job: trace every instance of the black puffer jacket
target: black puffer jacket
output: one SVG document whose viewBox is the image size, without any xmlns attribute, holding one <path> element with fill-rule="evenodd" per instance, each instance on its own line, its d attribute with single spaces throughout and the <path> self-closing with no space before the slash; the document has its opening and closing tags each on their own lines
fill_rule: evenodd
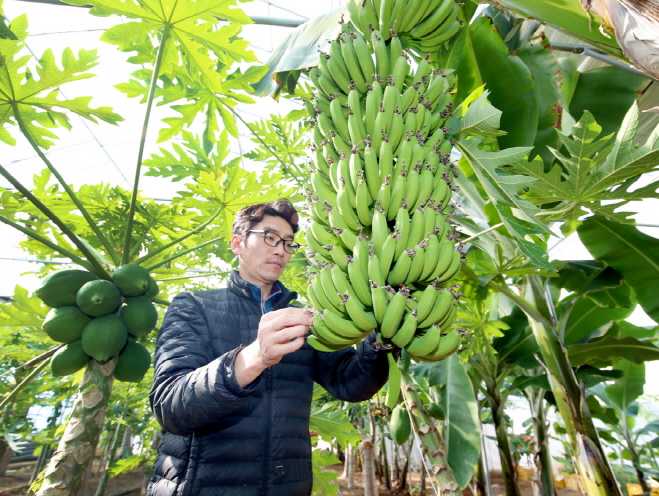
<svg viewBox="0 0 659 496">
<path fill-rule="evenodd" d="M 365 343 L 357 350 L 351 348 L 333 353 L 318 352 L 306 344 L 296 352 L 285 356 L 281 362 L 269 368 L 253 383 L 243 390 L 235 379 L 233 365 L 238 350 L 255 340 L 259 321 L 262 315 L 260 304 L 253 297 L 249 285 L 234 272 L 227 289 L 182 293 L 175 298 L 168 310 L 157 341 L 154 377 L 150 398 L 153 411 L 165 431 L 159 446 L 149 490 L 149 496 L 307 496 L 311 493 L 312 481 L 309 421 L 313 382 L 317 382 L 338 399 L 355 402 L 371 398 L 386 381 L 388 368 L 386 356 Z M 298 295 L 285 289 L 275 309 L 286 307 Z"/>
</svg>

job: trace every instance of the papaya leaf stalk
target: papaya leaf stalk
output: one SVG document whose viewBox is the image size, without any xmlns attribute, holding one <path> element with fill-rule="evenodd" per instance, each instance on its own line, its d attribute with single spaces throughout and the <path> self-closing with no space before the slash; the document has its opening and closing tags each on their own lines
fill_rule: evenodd
<svg viewBox="0 0 659 496">
<path fill-rule="evenodd" d="M 128 264 L 131 250 L 131 241 L 135 211 L 137 202 L 138 190 L 144 151 L 148 127 L 158 81 L 158 78 L 165 50 L 167 38 L 169 37 L 171 26 L 169 23 L 165 23 L 162 30 L 160 42 L 154 66 L 149 90 L 145 115 L 139 147 L 133 187 L 127 220 L 123 248 L 121 256 L 121 264 Z"/>
<path fill-rule="evenodd" d="M 59 172 L 46 156 L 30 132 L 23 119 L 18 106 L 17 102 L 12 102 L 12 106 L 16 120 L 23 134 L 32 147 L 56 178 L 78 209 L 98 239 L 102 244 L 108 254 L 113 260 L 118 261 L 117 255 L 108 239 L 105 236 L 72 189 L 66 182 Z"/>
</svg>

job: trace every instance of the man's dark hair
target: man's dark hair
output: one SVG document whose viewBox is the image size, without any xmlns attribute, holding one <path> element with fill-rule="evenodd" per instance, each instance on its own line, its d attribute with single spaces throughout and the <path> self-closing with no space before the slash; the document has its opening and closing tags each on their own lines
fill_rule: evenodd
<svg viewBox="0 0 659 496">
<path fill-rule="evenodd" d="M 250 230 L 257 224 L 263 220 L 265 215 L 280 217 L 287 221 L 291 226 L 294 234 L 299 229 L 299 216 L 294 206 L 286 199 L 280 199 L 269 203 L 251 205 L 240 210 L 235 217 L 232 229 L 232 234 L 240 236 L 244 238 L 249 230 Z"/>
</svg>

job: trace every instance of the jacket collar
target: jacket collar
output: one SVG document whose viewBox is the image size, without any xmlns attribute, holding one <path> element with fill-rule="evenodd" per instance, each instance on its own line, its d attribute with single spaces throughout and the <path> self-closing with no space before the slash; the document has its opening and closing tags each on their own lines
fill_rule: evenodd
<svg viewBox="0 0 659 496">
<path fill-rule="evenodd" d="M 227 286 L 229 290 L 241 297 L 246 298 L 256 303 L 260 306 L 260 302 L 258 302 L 254 299 L 250 284 L 248 282 L 241 278 L 238 271 L 235 270 L 230 273 L 230 279 Z M 278 285 L 282 292 L 282 294 L 274 308 L 275 309 L 282 308 L 290 302 L 298 297 L 297 293 L 288 290 L 281 282 L 277 281 Z"/>
</svg>

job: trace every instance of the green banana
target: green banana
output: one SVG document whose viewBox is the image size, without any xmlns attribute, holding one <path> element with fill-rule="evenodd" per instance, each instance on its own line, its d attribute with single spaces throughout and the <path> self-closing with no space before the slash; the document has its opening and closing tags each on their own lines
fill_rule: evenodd
<svg viewBox="0 0 659 496">
<path fill-rule="evenodd" d="M 355 294 L 362 304 L 367 307 L 372 305 L 372 297 L 367 275 L 365 278 L 364 274 L 359 266 L 355 261 L 355 259 L 351 257 L 348 261 L 348 277 L 349 279 Z"/>
<path fill-rule="evenodd" d="M 387 276 L 387 283 L 394 287 L 404 284 L 408 276 L 412 264 L 412 260 L 416 254 L 416 251 L 412 249 L 405 249 L 397 259 L 392 269 Z"/>
<path fill-rule="evenodd" d="M 416 309 L 418 312 L 418 322 L 423 322 L 430 313 L 433 308 L 438 295 L 439 291 L 434 284 L 429 284 L 423 291 L 417 303 Z"/>
<path fill-rule="evenodd" d="M 415 333 L 417 324 L 418 315 L 418 311 L 414 309 L 406 315 L 400 327 L 391 339 L 392 343 L 399 347 L 403 348 L 410 343 Z"/>
<path fill-rule="evenodd" d="M 388 376 L 388 387 L 384 402 L 389 409 L 393 409 L 397 403 L 401 392 L 401 375 L 400 370 L 392 353 L 388 353 L 387 356 L 389 369 Z M 383 0 L 385 3 L 387 0 Z M 407 412 L 403 413 L 407 415 Z"/>
<path fill-rule="evenodd" d="M 406 278 L 404 283 L 408 285 L 419 280 L 419 277 L 424 267 L 425 253 L 425 248 L 427 245 L 427 240 L 424 239 L 414 248 L 415 254 L 412 260 L 409 271 Z"/>
<path fill-rule="evenodd" d="M 371 285 L 371 300 L 372 298 L 371 306 L 372 306 L 374 315 L 378 324 L 382 324 L 385 312 L 388 305 L 388 301 L 387 290 L 383 287 L 379 286 L 377 283 L 373 282 Z"/>
<path fill-rule="evenodd" d="M 362 304 L 354 293 L 355 292 L 346 291 L 343 301 L 347 312 L 354 324 L 365 332 L 369 332 L 376 328 L 378 324 L 373 313 L 367 312 Z"/>
<path fill-rule="evenodd" d="M 439 293 L 434 300 L 432 308 L 424 319 L 419 319 L 417 326 L 420 329 L 424 329 L 433 325 L 439 322 L 450 312 L 451 308 L 455 301 L 453 294 L 447 290 L 439 291 Z"/>
<path fill-rule="evenodd" d="M 352 345 L 356 340 L 351 343 L 343 345 L 332 345 L 325 343 L 319 339 L 315 335 L 311 335 L 307 337 L 307 343 L 313 348 L 318 351 L 323 352 L 333 352 L 341 350 L 346 348 Z"/>
<path fill-rule="evenodd" d="M 406 303 L 409 292 L 406 288 L 402 288 L 400 291 L 396 292 L 389 302 L 384 314 L 380 329 L 381 335 L 385 338 L 390 338 L 394 336 L 400 325 L 406 309 Z"/>
<path fill-rule="evenodd" d="M 435 325 L 426 330 L 422 335 L 415 335 L 405 348 L 410 355 L 417 356 L 422 356 L 430 353 L 438 347 L 441 337 L 441 329 Z"/>
</svg>

